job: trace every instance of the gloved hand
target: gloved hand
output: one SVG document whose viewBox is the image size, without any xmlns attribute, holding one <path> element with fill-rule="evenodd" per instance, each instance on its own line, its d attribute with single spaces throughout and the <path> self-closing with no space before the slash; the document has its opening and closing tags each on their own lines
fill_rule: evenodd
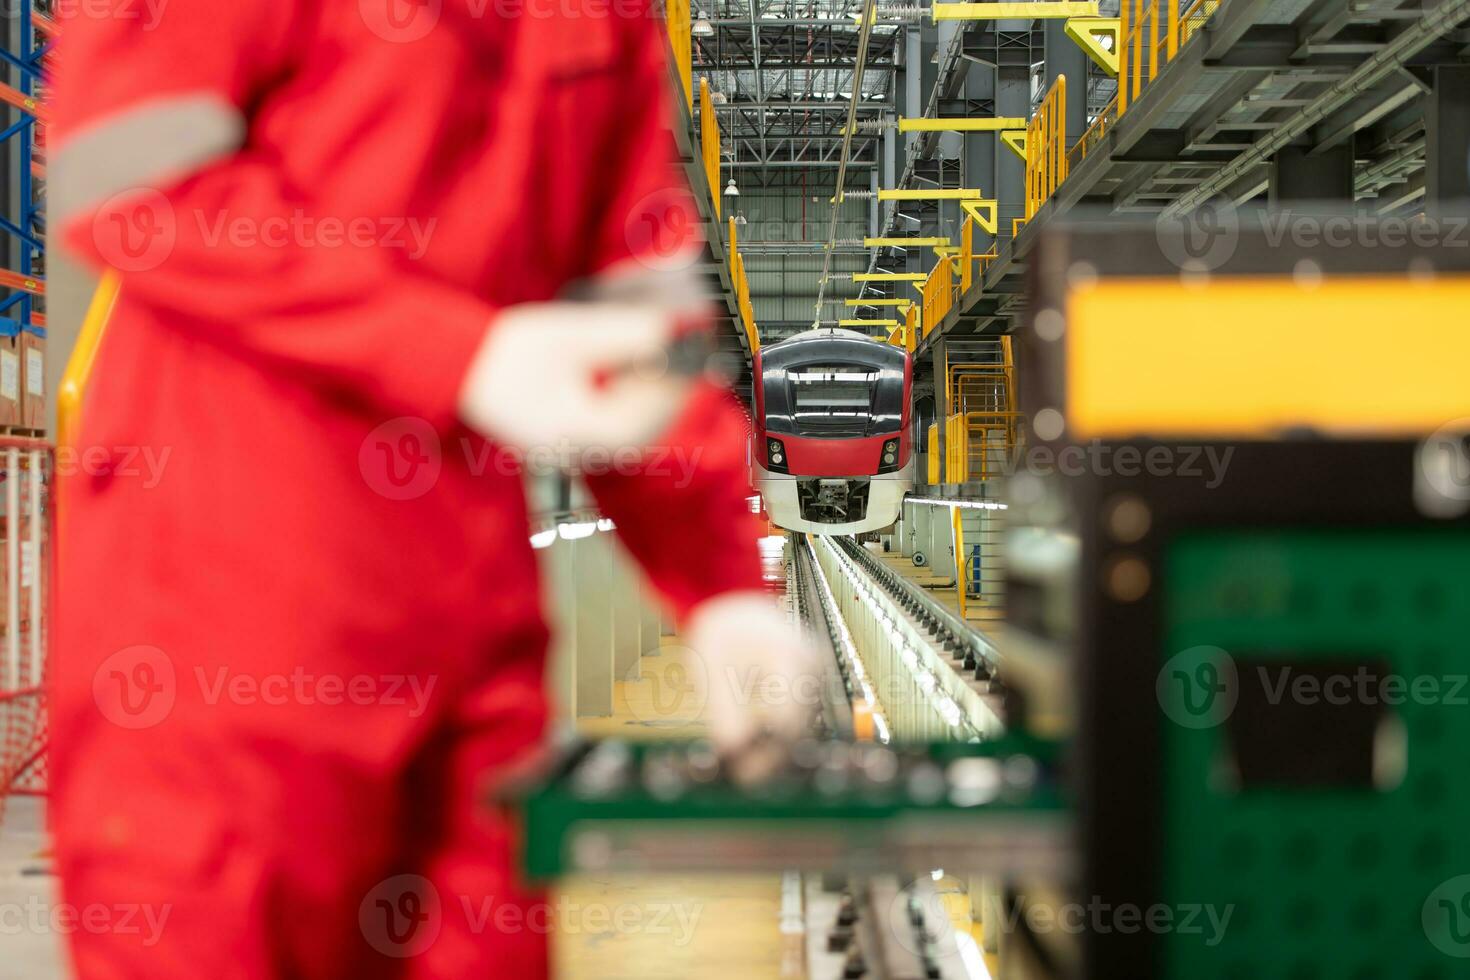
<svg viewBox="0 0 1470 980">
<path fill-rule="evenodd" d="M 705 668 L 692 672 L 705 686 L 705 713 L 712 742 L 729 763 L 737 779 L 748 781 L 766 775 L 783 761 L 786 743 L 809 734 L 811 722 L 819 710 L 825 674 L 813 643 L 799 631 L 770 595 L 757 592 L 738 592 L 715 597 L 694 608 L 681 635 Z"/>
<path fill-rule="evenodd" d="M 680 337 L 683 320 L 663 307 L 630 303 L 557 301 L 510 307 L 499 315 L 472 361 L 460 391 L 460 417 L 474 429 L 506 445 L 554 451 L 565 466 L 592 447 L 608 451 L 648 446 L 671 424 L 692 391 L 697 378 L 687 370 L 671 370 L 670 355 Z"/>
</svg>

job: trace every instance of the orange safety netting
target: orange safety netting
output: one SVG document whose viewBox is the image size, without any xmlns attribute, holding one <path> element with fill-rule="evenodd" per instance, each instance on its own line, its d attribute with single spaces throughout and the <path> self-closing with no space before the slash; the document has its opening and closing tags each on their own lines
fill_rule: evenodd
<svg viewBox="0 0 1470 980">
<path fill-rule="evenodd" d="M 50 447 L 36 440 L 0 438 L 0 824 L 4 820 L 5 803 L 11 795 L 46 792 L 46 755 L 47 733 L 44 704 L 46 590 L 49 580 L 50 550 L 48 546 L 49 512 L 48 502 L 52 459 Z"/>
</svg>

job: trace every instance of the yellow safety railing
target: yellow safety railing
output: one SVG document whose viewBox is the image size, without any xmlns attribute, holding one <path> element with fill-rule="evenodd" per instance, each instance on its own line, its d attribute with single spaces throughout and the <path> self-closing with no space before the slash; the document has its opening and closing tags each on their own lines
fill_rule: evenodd
<svg viewBox="0 0 1470 980">
<path fill-rule="evenodd" d="M 1122 0 L 1120 11 L 1118 92 L 1110 103 L 1100 111 L 1067 155 L 1069 169 L 1075 169 L 1103 139 L 1157 71 L 1177 54 L 1179 49 L 1218 8 L 1220 0 L 1186 0 L 1183 11 L 1179 13 L 1178 0 Z M 1162 23 L 1165 34 L 1150 41 L 1150 28 L 1156 33 Z M 1155 6 L 1164 8 L 1162 14 L 1155 12 Z"/>
<path fill-rule="evenodd" d="M 966 579 L 967 563 L 965 558 L 963 521 L 961 507 L 952 507 L 951 512 L 954 554 L 956 558 L 956 574 L 955 581 L 957 605 L 961 620 L 966 617 Z"/>
<path fill-rule="evenodd" d="M 954 272 L 958 256 L 945 255 L 941 257 L 923 285 L 922 320 L 926 337 L 951 309 L 957 296 Z"/>
<path fill-rule="evenodd" d="M 950 416 L 946 421 L 946 483 L 963 483 L 986 480 L 1001 473 L 996 456 L 1004 454 L 1008 455 L 1014 451 L 1019 413 L 964 412 Z"/>
<path fill-rule="evenodd" d="M 1110 132 L 1118 117 L 1118 98 L 1115 94 L 1114 99 L 1097 115 L 1090 126 L 1068 152 L 1068 163 L 1069 171 L 1076 168 L 1080 163 L 1102 140 L 1105 135 Z"/>
<path fill-rule="evenodd" d="M 974 254 L 974 241 L 976 226 L 974 220 L 967 218 L 962 226 L 959 258 L 960 268 L 960 278 L 959 291 L 960 295 L 967 293 L 976 279 L 980 278 L 989 262 L 998 256 L 994 250 L 981 254 Z"/>
<path fill-rule="evenodd" d="M 714 110 L 707 78 L 701 78 L 699 87 L 700 99 L 701 155 L 704 169 L 716 218 L 721 217 L 722 199 L 720 180 L 720 166 L 721 160 L 720 133 L 717 115 Z"/>
<path fill-rule="evenodd" d="M 905 318 L 905 347 L 911 353 L 916 350 L 921 331 L 923 321 L 921 307 L 917 304 L 913 304 L 908 308 Z"/>
<path fill-rule="evenodd" d="M 1117 116 L 1121 117 L 1163 67 L 1176 56 L 1180 48 L 1218 8 L 1220 0 L 1155 0 L 1122 0 L 1120 7 L 1120 54 L 1118 83 Z"/>
<path fill-rule="evenodd" d="M 997 348 L 986 354 L 991 360 L 946 364 L 947 400 L 951 413 L 945 420 L 945 453 L 943 483 L 959 483 L 987 480 L 996 473 L 996 464 L 1013 453 L 1019 437 L 1020 414 L 1016 407 L 1013 354 L 1009 337 L 1002 337 Z"/>
<path fill-rule="evenodd" d="M 665 0 L 665 12 L 666 26 L 671 46 L 673 62 L 684 91 L 683 95 L 689 111 L 693 112 L 691 11 L 689 0 Z"/>
<path fill-rule="evenodd" d="M 972 260 L 973 254 L 974 223 L 972 219 L 966 219 L 961 228 L 960 268 L 961 278 L 960 287 L 961 295 L 968 291 L 972 282 L 974 269 Z"/>
<path fill-rule="evenodd" d="M 1025 176 L 1025 217 L 1029 221 L 1068 175 L 1066 120 L 1067 83 L 1066 75 L 1059 75 L 1034 113 L 1027 130 L 1027 152 Z"/>
<path fill-rule="evenodd" d="M 64 447 L 74 445 L 83 396 L 121 286 L 121 278 L 115 271 L 108 271 L 103 275 L 88 307 L 77 340 L 58 387 L 57 398 L 57 446 Z"/>
<path fill-rule="evenodd" d="M 939 427 L 937 423 L 930 425 L 927 435 L 927 453 L 928 457 L 927 480 L 928 485 L 938 485 L 943 483 L 943 460 L 940 455 L 939 444 Z"/>
<path fill-rule="evenodd" d="M 751 354 L 757 353 L 760 347 L 758 330 L 749 293 L 749 284 L 743 259 L 738 250 L 737 225 L 734 216 L 728 220 L 728 245 L 730 276 L 742 326 L 746 336 Z"/>
</svg>

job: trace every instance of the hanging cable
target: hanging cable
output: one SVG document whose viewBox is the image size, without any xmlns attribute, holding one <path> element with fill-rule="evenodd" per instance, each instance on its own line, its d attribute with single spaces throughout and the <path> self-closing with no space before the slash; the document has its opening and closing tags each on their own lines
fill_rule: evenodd
<svg viewBox="0 0 1470 980">
<path fill-rule="evenodd" d="M 815 306 L 814 320 L 820 318 L 828 276 L 831 271 L 832 251 L 836 244 L 839 215 L 844 198 L 845 178 L 853 137 L 856 130 L 857 111 L 862 95 L 862 82 L 872 29 L 876 16 L 876 0 L 864 0 L 847 120 L 844 130 L 833 202 L 822 271 L 818 286 L 818 294 Z"/>
</svg>

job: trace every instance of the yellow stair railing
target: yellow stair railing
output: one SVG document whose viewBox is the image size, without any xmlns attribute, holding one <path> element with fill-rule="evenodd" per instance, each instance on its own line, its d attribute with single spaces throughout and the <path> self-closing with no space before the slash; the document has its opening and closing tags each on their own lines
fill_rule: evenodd
<svg viewBox="0 0 1470 980">
<path fill-rule="evenodd" d="M 964 483 L 987 480 L 997 473 L 997 462 L 1009 458 L 1018 443 L 1020 415 L 1016 406 L 1013 358 L 1010 337 L 1002 337 L 985 350 L 976 353 L 984 359 L 946 363 L 947 403 L 952 413 L 946 418 L 943 483 Z"/>
</svg>

